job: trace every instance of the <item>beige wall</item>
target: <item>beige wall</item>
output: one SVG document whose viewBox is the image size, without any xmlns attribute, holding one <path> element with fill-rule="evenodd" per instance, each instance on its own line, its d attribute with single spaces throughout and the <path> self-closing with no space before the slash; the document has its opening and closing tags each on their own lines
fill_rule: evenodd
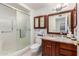
<svg viewBox="0 0 79 59">
<path fill-rule="evenodd" d="M 77 5 L 77 39 L 79 42 L 79 2 Z M 79 57 L 79 46 L 76 47 L 78 47 L 77 50 L 77 54 Z"/>
</svg>

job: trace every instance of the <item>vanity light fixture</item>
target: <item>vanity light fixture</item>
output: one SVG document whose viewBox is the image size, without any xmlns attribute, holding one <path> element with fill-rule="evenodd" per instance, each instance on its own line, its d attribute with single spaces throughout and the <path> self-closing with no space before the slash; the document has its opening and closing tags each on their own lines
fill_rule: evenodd
<svg viewBox="0 0 79 59">
<path fill-rule="evenodd" d="M 67 4 L 69 3 L 63 3 L 65 4 L 59 3 L 61 4 L 57 4 L 56 9 L 56 11 L 60 11 L 64 8 L 70 5 Z"/>
</svg>

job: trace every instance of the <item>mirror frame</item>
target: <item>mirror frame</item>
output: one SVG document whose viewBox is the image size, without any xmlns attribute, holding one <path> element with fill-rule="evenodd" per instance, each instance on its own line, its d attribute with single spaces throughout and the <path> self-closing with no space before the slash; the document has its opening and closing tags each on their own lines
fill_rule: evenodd
<svg viewBox="0 0 79 59">
<path fill-rule="evenodd" d="M 74 17 L 73 12 L 75 9 L 71 10 L 70 10 L 57 13 L 51 14 L 48 15 L 47 26 L 47 33 L 50 34 L 62 34 L 59 32 L 50 32 L 49 29 L 49 16 L 57 15 L 66 13 L 70 12 L 71 14 L 71 31 L 73 35 L 74 33 L 74 20 L 73 15 Z M 63 35 L 66 35 L 68 33 L 63 33 Z M 75 21 L 77 22 L 77 17 Z M 77 15 L 76 14 L 76 16 L 77 16 Z M 76 22 L 76 24 L 77 24 L 77 23 Z"/>
</svg>

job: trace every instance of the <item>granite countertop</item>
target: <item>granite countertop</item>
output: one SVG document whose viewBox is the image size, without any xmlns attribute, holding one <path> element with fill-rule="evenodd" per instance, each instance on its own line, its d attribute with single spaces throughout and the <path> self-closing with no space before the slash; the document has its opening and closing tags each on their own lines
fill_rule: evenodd
<svg viewBox="0 0 79 59">
<path fill-rule="evenodd" d="M 77 41 L 73 41 L 73 40 L 67 38 L 55 37 L 44 36 L 43 38 L 42 36 L 42 39 L 47 40 L 55 41 L 59 42 L 68 43 L 76 45 Z"/>
</svg>

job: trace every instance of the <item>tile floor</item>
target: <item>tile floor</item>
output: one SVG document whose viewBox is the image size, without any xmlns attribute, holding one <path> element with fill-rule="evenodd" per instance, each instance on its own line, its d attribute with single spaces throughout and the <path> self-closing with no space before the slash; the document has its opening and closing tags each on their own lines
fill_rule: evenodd
<svg viewBox="0 0 79 59">
<path fill-rule="evenodd" d="M 35 53 L 30 51 L 32 50 L 28 49 L 25 53 L 20 56 L 42 56 L 41 52 Z"/>
</svg>

